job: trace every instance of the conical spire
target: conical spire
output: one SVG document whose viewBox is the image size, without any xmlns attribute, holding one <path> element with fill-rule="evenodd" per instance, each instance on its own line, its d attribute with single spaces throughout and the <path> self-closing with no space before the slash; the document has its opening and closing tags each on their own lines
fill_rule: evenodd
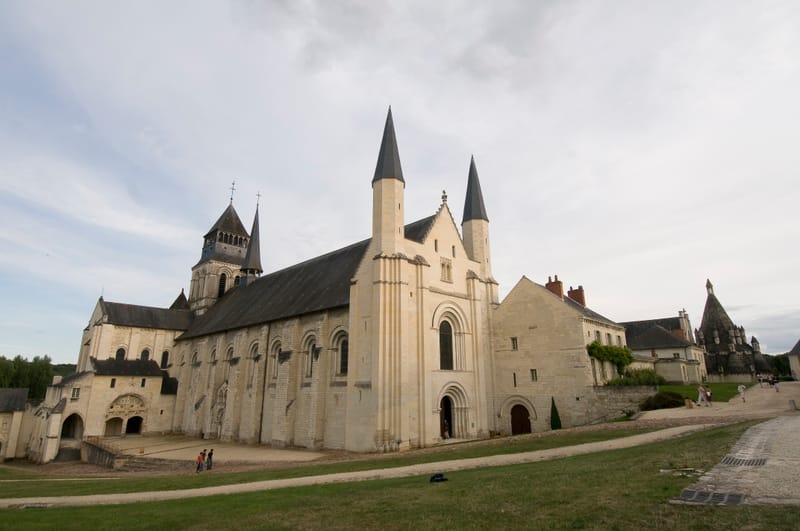
<svg viewBox="0 0 800 531">
<path fill-rule="evenodd" d="M 468 182 L 462 224 L 467 221 L 481 219 L 489 221 L 486 211 L 479 180 L 473 155 L 470 164 Z"/>
<path fill-rule="evenodd" d="M 391 111 L 391 107 L 389 107 L 375 172 L 372 182 L 384 179 L 397 179 L 404 183 L 404 180 L 399 156 Z"/>
<path fill-rule="evenodd" d="M 259 222 L 258 211 L 258 205 L 255 214 L 250 237 L 245 258 L 240 270 L 246 274 L 252 274 L 259 275 L 263 272 L 260 260 Z"/>
</svg>

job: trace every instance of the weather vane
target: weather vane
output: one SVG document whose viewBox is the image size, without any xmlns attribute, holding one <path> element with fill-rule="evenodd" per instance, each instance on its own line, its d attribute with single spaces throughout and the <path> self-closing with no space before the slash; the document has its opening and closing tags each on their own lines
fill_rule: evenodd
<svg viewBox="0 0 800 531">
<path fill-rule="evenodd" d="M 259 190 L 256 195 L 257 195 L 257 208 L 258 208 L 260 201 L 260 199 L 261 195 Z"/>
<path fill-rule="evenodd" d="M 232 183 L 230 188 L 231 192 L 230 200 L 232 204 L 235 187 L 235 179 Z"/>
</svg>

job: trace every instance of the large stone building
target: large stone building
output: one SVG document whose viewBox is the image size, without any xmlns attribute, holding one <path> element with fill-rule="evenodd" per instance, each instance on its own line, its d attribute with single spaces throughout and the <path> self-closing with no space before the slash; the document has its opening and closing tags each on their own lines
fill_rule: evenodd
<svg viewBox="0 0 800 531">
<path fill-rule="evenodd" d="M 631 350 L 635 361 L 630 368 L 637 369 L 651 369 L 671 383 L 688 384 L 700 383 L 707 379 L 704 349 L 696 344 L 688 314 L 685 310 L 680 310 L 677 317 L 669 317 L 620 323 L 625 329 L 628 346 Z"/>
<path fill-rule="evenodd" d="M 582 287 L 565 295 L 558 279 L 543 287 L 523 278 L 501 304 L 498 299 L 498 283 L 493 279 L 488 217 L 474 160 L 470 162 L 460 232 L 444 194 L 435 214 L 408 224 L 405 219 L 404 180 L 391 112 L 387 116 L 373 180 L 372 234 L 367 239 L 262 277 L 258 209 L 249 234 L 231 203 L 204 237 L 200 260 L 192 269 L 188 297 L 182 292 L 168 309 L 99 301 L 83 334 L 76 374 L 53 384 L 27 432 L 28 455 L 43 463 L 86 437 L 151 432 L 178 432 L 203 437 L 274 445 L 371 451 L 393 451 L 436 444 L 446 438 L 480 438 L 495 433 L 516 433 L 549 428 L 550 400 L 555 400 L 565 426 L 601 420 L 630 409 L 642 397 L 601 388 L 616 373 L 612 365 L 589 358 L 585 346 L 595 338 L 607 344 L 625 345 L 624 328 L 585 307 Z"/>
<path fill-rule="evenodd" d="M 706 350 L 706 364 L 709 381 L 731 381 L 755 380 L 757 373 L 765 374 L 770 372 L 770 367 L 761 352 L 759 343 L 754 335 L 748 344 L 744 327 L 735 325 L 716 296 L 711 281 L 706 280 L 707 298 L 700 327 L 695 333 L 698 344 Z"/>
</svg>

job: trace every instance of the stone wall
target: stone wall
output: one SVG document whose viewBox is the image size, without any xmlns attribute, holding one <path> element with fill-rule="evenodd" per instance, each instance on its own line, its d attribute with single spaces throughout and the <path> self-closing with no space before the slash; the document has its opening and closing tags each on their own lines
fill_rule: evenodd
<svg viewBox="0 0 800 531">
<path fill-rule="evenodd" d="M 648 397 L 653 395 L 658 391 L 655 386 L 611 386 L 607 387 L 594 387 L 594 399 L 587 402 L 588 410 L 587 415 L 589 424 L 610 420 L 624 415 L 628 412 L 635 412 L 639 410 L 639 404 Z"/>
</svg>

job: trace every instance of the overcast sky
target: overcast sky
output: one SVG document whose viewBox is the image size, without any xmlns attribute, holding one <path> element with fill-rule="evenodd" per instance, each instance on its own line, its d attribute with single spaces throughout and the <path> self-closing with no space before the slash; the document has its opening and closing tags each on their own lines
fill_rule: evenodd
<svg viewBox="0 0 800 531">
<path fill-rule="evenodd" d="M 391 104 L 406 184 L 406 223 L 434 214 L 446 189 L 456 222 L 461 220 L 470 156 L 475 156 L 490 223 L 494 272 L 504 297 L 523 274 L 542 284 L 554 273 L 568 286 L 584 285 L 588 306 L 616 322 L 672 316 L 686 308 L 695 328 L 700 326 L 707 277 L 734 321 L 759 338 L 764 353 L 783 353 L 800 340 L 800 186 L 800 1 L 740 1 L 376 2 L 12 1 L 0 4 L 0 356 L 49 354 L 56 362 L 76 362 L 81 335 L 97 299 L 166 307 L 190 281 L 190 269 L 200 257 L 203 236 L 229 202 L 231 180 L 236 180 L 234 204 L 249 229 L 260 190 L 261 260 L 267 273 L 368 237 L 371 229 L 371 184 L 387 108 Z"/>
</svg>

